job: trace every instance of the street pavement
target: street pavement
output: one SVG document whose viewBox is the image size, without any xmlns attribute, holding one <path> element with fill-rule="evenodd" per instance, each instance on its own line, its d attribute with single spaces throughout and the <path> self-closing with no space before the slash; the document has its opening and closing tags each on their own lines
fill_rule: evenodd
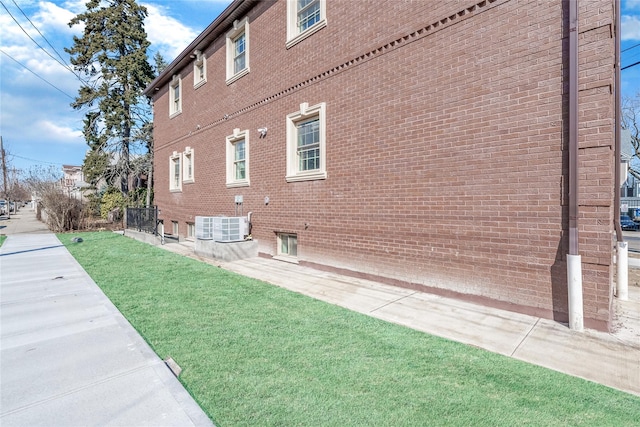
<svg viewBox="0 0 640 427">
<path fill-rule="evenodd" d="M 109 301 L 53 234 L 36 221 L 33 212 L 27 211 L 0 222 L 0 233 L 10 236 L 0 249 L 0 351 L 0 422 L 1 426 L 22 425 L 72 426 L 77 425 L 155 425 L 160 426 L 213 425 L 164 364 Z M 640 287 L 629 286 L 629 301 L 614 301 L 615 331 L 611 333 L 592 331 L 576 332 L 557 322 L 328 272 L 265 258 L 255 258 L 231 262 L 221 262 L 196 256 L 192 242 L 167 243 L 158 247 L 371 316 L 579 377 L 640 396 Z"/>
<path fill-rule="evenodd" d="M 0 233 L 8 236 L 0 251 L 0 426 L 213 426 L 211 421 L 184 388 L 164 362 L 160 359 L 102 292 L 61 243 L 43 224 L 36 220 L 34 213 L 24 208 L 9 219 L 0 219 Z"/>
</svg>

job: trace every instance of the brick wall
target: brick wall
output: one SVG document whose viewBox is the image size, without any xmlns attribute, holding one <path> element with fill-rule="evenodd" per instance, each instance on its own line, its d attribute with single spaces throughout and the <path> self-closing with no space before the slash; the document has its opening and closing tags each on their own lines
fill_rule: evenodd
<svg viewBox="0 0 640 427">
<path fill-rule="evenodd" d="M 285 2 L 261 3 L 250 12 L 250 74 L 226 86 L 224 32 L 207 49 L 207 83 L 194 91 L 191 65 L 183 70 L 183 113 L 169 120 L 167 85 L 154 96 L 156 152 L 155 195 L 164 221 L 179 220 L 182 234 L 197 215 L 235 215 L 234 195 L 244 195 L 243 213 L 253 212 L 253 234 L 263 254 L 276 254 L 276 232 L 297 233 L 299 261 L 373 276 L 402 285 L 468 295 L 565 322 L 567 308 L 565 255 L 568 251 L 568 96 L 568 15 L 565 2 L 516 0 L 439 2 L 388 1 L 332 1 L 327 4 L 327 28 L 286 50 Z M 606 329 L 611 298 L 613 203 L 613 75 L 612 0 L 580 2 L 580 252 L 583 257 L 586 326 Z M 298 111 L 301 102 L 327 104 L 327 180 L 286 183 L 286 115 Z M 225 138 L 236 128 L 250 131 L 250 187 L 225 188 Z M 183 185 L 182 192 L 169 192 L 169 156 L 190 146 L 195 149 L 195 183 Z M 267 137 L 259 140 L 256 128 L 268 127 Z"/>
</svg>

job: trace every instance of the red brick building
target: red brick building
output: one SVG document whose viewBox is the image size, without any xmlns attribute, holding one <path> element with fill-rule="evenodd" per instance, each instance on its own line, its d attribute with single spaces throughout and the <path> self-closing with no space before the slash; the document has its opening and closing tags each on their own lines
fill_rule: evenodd
<svg viewBox="0 0 640 427">
<path fill-rule="evenodd" d="M 236 0 L 146 89 L 154 104 L 155 160 L 155 198 L 167 231 L 172 230 L 182 238 L 193 238 L 195 216 L 237 216 L 251 212 L 252 233 L 261 254 L 325 269 L 334 269 L 418 289 L 458 296 L 562 321 L 567 319 L 566 255 L 569 247 L 569 2 L 558 0 L 361 1 L 311 0 L 297 2 Z M 585 326 L 600 329 L 608 328 L 612 296 L 614 208 L 614 0 L 580 1 L 578 46 L 579 58 L 579 245 L 582 263 Z"/>
</svg>

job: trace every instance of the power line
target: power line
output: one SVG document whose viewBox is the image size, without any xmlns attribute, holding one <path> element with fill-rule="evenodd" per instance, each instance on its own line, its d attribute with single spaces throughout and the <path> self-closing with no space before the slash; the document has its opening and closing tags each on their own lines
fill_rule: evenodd
<svg viewBox="0 0 640 427">
<path fill-rule="evenodd" d="M 12 153 L 12 157 L 14 157 L 29 161 L 37 163 L 42 163 L 54 165 L 62 165 L 62 163 L 58 163 L 46 161 L 38 160 L 25 157 L 13 154 Z"/>
<path fill-rule="evenodd" d="M 34 75 L 66 96 L 72 99 L 73 100 L 75 100 L 75 98 L 69 95 L 61 89 L 56 86 L 45 79 L 33 71 L 25 65 L 21 63 L 6 52 L 4 50 L 0 49 L 0 53 L 2 53 L 21 66 Z"/>
<path fill-rule="evenodd" d="M 635 66 L 639 64 L 640 64 L 640 61 L 636 62 L 627 66 L 623 67 L 620 69 L 621 71 Z"/>
<path fill-rule="evenodd" d="M 636 47 L 640 46 L 640 43 L 639 43 L 635 45 L 627 48 L 621 51 L 622 54 L 624 52 L 630 50 Z"/>
<path fill-rule="evenodd" d="M 58 56 L 65 64 L 68 68 L 69 66 L 65 60 L 62 56 L 58 51 L 40 31 L 25 13 L 16 2 L 15 0 L 12 0 L 13 3 L 17 9 L 18 9 L 31 25 L 34 28 L 53 50 Z"/>
<path fill-rule="evenodd" d="M 9 15 L 18 26 L 32 42 L 38 46 L 41 50 L 55 61 L 64 68 L 69 71 L 77 78 L 82 82 L 86 84 L 74 71 L 71 67 L 63 63 L 52 55 L 45 49 L 34 39 L 33 39 L 17 20 L 11 13 L 3 2 L 0 0 L 0 3 Z"/>
</svg>

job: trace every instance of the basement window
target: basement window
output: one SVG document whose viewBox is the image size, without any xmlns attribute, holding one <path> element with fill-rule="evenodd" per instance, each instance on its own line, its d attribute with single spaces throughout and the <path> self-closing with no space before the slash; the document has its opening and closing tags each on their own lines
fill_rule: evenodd
<svg viewBox="0 0 640 427">
<path fill-rule="evenodd" d="M 278 247 L 277 254 L 280 259 L 288 261 L 294 261 L 297 256 L 297 234 L 282 233 L 278 233 L 277 238 L 278 242 Z"/>
</svg>

